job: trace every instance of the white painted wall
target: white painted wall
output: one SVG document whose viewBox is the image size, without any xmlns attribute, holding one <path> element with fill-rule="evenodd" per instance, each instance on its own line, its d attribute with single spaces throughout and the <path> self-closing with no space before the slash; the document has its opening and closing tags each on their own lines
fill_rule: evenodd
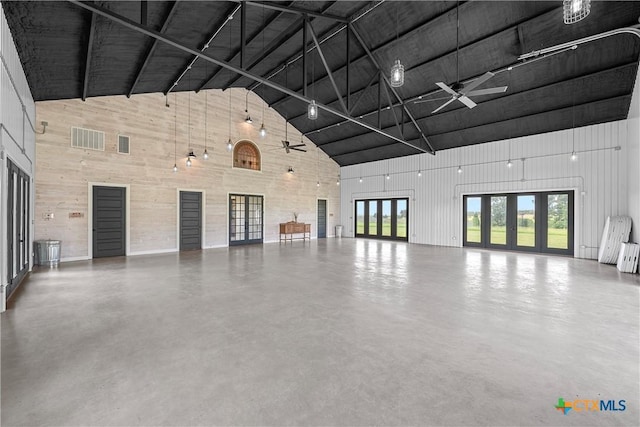
<svg viewBox="0 0 640 427">
<path fill-rule="evenodd" d="M 570 159 L 574 135 L 573 129 L 437 152 L 436 156 L 425 154 L 341 168 L 341 186 L 342 220 L 346 236 L 354 236 L 354 199 L 405 196 L 410 197 L 409 218 L 409 241 L 415 243 L 457 247 L 462 245 L 462 198 L 463 194 L 576 189 L 576 203 L 575 256 L 582 258 L 595 258 L 606 216 L 629 214 L 629 190 L 627 169 L 630 164 L 637 169 L 637 152 L 635 165 L 627 161 L 630 151 L 627 120 L 575 129 L 575 149 L 579 159 L 573 163 Z M 510 156 L 515 164 L 510 169 L 505 166 Z M 388 172 L 391 176 L 390 181 L 383 178 Z M 458 166 L 462 167 L 464 173 L 457 173 Z M 418 169 L 422 171 L 422 177 L 417 176 Z"/>
<path fill-rule="evenodd" d="M 627 157 L 628 167 L 629 215 L 633 218 L 633 223 L 631 241 L 640 242 L 640 72 L 635 83 L 634 91 L 632 97 L 627 123 L 628 129 L 628 144 L 629 148 Z"/>
<path fill-rule="evenodd" d="M 2 292 L 0 310 L 4 310 L 5 297 L 4 290 L 8 283 L 6 254 L 7 250 L 7 158 L 11 160 L 30 176 L 33 183 L 35 156 L 35 137 L 34 133 L 35 117 L 35 105 L 4 14 L 4 10 L 0 6 L 0 166 L 0 214 L 2 235 L 0 241 L 0 288 Z M 33 185 L 32 186 L 30 205 L 33 213 Z M 33 240 L 33 227 L 31 227 L 32 235 L 29 239 L 30 245 Z"/>
</svg>

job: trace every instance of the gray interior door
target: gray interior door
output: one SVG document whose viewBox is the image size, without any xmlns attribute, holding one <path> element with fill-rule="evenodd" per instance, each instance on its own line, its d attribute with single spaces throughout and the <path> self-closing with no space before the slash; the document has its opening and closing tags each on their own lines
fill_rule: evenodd
<svg viewBox="0 0 640 427">
<path fill-rule="evenodd" d="M 124 256 L 126 253 L 125 241 L 126 233 L 125 227 L 126 189 L 122 187 L 113 187 L 93 186 L 93 258 L 117 256 Z"/>
<path fill-rule="evenodd" d="M 180 191 L 180 250 L 199 250 L 202 246 L 201 238 L 202 234 L 202 193 L 198 192 L 194 192 Z"/>
<path fill-rule="evenodd" d="M 327 200 L 318 200 L 318 205 L 317 212 L 318 210 L 317 229 L 317 238 L 326 238 L 327 210 Z"/>
</svg>

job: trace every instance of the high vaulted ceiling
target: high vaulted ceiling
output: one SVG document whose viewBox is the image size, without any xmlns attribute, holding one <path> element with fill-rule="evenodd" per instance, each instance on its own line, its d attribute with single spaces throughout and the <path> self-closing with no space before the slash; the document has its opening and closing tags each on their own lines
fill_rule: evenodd
<svg viewBox="0 0 640 427">
<path fill-rule="evenodd" d="M 521 58 L 525 54 L 620 28 L 638 25 L 640 2 L 593 2 L 588 18 L 568 26 L 562 22 L 562 1 L 470 1 L 457 3 L 449 1 L 384 1 L 370 2 L 352 1 L 205 2 L 191 1 L 1 1 L 33 94 L 36 101 L 114 95 L 237 87 L 251 89 L 342 166 L 366 162 L 617 120 L 626 118 L 638 69 L 640 38 L 629 32 L 578 44 L 576 49 L 567 48 Z M 491 71 L 496 75 L 478 88 L 509 86 L 505 93 L 473 97 L 478 105 L 471 110 L 457 100 L 433 115 L 432 111 L 446 101 L 447 94 L 434 83 L 454 84 L 458 79 L 456 68 L 456 16 L 459 16 L 459 81 L 466 82 Z M 405 84 L 394 92 L 380 76 L 379 69 L 386 77 L 396 58 L 405 66 Z M 308 98 L 328 106 L 314 122 L 306 117 Z"/>
</svg>

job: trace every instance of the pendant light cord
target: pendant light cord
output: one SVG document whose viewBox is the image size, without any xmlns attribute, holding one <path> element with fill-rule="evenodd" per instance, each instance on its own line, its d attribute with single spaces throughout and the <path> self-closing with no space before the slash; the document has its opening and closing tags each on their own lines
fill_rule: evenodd
<svg viewBox="0 0 640 427">
<path fill-rule="evenodd" d="M 189 70 L 188 83 L 188 135 L 188 154 L 192 153 L 191 152 L 191 147 L 190 149 L 191 141 L 191 122 L 190 118 L 191 102 L 191 73 Z"/>
<path fill-rule="evenodd" d="M 458 83 L 460 82 L 459 71 L 459 0 L 457 1 L 456 12 L 456 74 L 457 72 L 456 82 Z"/>
<path fill-rule="evenodd" d="M 573 64 L 572 65 L 574 76 L 572 95 L 572 153 L 575 153 L 575 105 L 576 79 L 575 75 L 576 71 L 576 61 L 575 57 L 576 53 L 576 49 L 574 49 L 572 59 Z"/>
<path fill-rule="evenodd" d="M 174 92 L 174 106 L 175 104 L 174 111 L 174 164 L 177 164 L 177 92 Z"/>
<path fill-rule="evenodd" d="M 207 150 L 207 123 L 208 107 L 207 90 L 203 88 L 204 89 L 205 97 L 205 109 L 204 126 L 205 130 L 204 135 L 204 143 L 205 153 Z M 205 61 L 205 76 L 208 75 L 208 61 Z"/>
</svg>

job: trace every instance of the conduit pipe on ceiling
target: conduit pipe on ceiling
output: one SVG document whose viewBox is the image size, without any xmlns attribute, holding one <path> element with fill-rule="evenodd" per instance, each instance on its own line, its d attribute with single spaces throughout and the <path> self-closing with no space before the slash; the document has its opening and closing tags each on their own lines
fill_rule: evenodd
<svg viewBox="0 0 640 427">
<path fill-rule="evenodd" d="M 630 27 L 625 27 L 586 37 L 577 40 L 538 50 L 535 50 L 526 54 L 519 56 L 518 59 L 520 61 L 561 50 L 571 48 L 571 47 L 605 38 L 611 36 L 621 34 L 633 34 L 640 38 L 640 25 L 635 25 Z"/>
</svg>

